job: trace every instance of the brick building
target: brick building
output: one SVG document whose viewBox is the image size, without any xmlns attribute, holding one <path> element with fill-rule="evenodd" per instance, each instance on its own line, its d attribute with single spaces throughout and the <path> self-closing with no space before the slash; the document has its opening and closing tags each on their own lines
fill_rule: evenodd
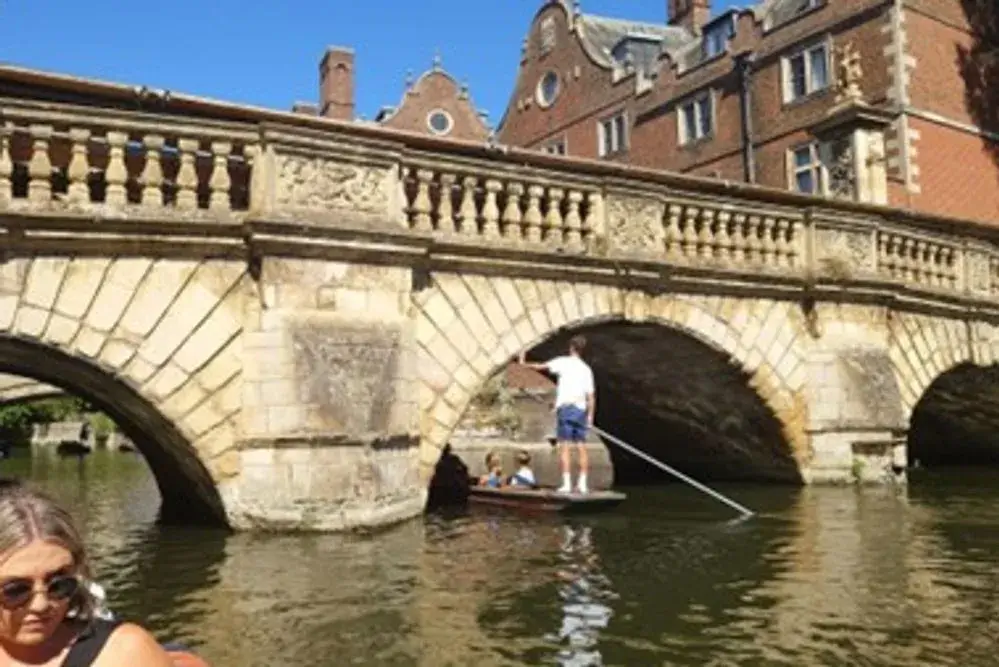
<svg viewBox="0 0 999 667">
<path fill-rule="evenodd" d="M 434 61 L 432 67 L 415 80 L 407 79 L 402 99 L 396 107 L 383 107 L 372 122 L 395 129 L 472 141 L 485 141 L 490 135 L 490 129 L 485 121 L 484 114 L 476 109 L 469 94 L 468 88 L 443 69 L 438 56 Z M 327 50 L 320 62 L 319 73 L 319 104 L 296 103 L 292 109 L 299 113 L 351 121 L 355 120 L 354 80 L 355 74 L 355 53 L 349 48 L 333 47 Z"/>
<path fill-rule="evenodd" d="M 749 7 L 712 14 L 710 0 L 667 0 L 668 24 L 646 24 L 589 15 L 564 0 L 548 0 L 536 14 L 524 42 L 516 86 L 498 130 L 499 142 L 573 156 L 603 159 L 770 186 L 984 220 L 999 220 L 999 57 L 996 0 L 765 0 Z"/>
</svg>

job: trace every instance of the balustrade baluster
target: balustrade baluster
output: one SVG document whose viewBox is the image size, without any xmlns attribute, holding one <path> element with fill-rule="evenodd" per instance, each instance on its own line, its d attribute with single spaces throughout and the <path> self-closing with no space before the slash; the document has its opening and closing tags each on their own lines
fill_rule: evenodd
<svg viewBox="0 0 999 667">
<path fill-rule="evenodd" d="M 11 124 L 4 124 L 0 126 L 0 206 L 8 203 L 13 197 L 12 177 L 13 173 L 13 164 L 10 152 L 10 138 L 13 130 Z"/>
<path fill-rule="evenodd" d="M 29 130 L 33 140 L 32 149 L 32 155 L 28 167 L 29 179 L 29 188 L 28 199 L 34 203 L 47 203 L 51 201 L 52 189 L 51 177 L 52 173 L 52 166 L 49 154 L 49 145 L 53 130 L 52 126 L 38 125 L 32 125 Z"/>
<path fill-rule="evenodd" d="M 766 215 L 763 219 L 762 236 L 762 263 L 765 268 L 769 268 L 775 266 L 776 249 L 776 243 L 774 239 L 775 218 Z"/>
<path fill-rule="evenodd" d="M 901 259 L 900 250 L 901 240 L 893 234 L 888 236 L 886 265 L 889 277 L 895 280 L 900 279 L 903 272 L 901 264 Z"/>
<path fill-rule="evenodd" d="M 945 252 L 946 250 L 945 245 L 935 244 L 929 244 L 928 252 L 929 256 L 929 283 L 935 287 L 944 287 L 946 280 Z"/>
<path fill-rule="evenodd" d="M 697 253 L 698 236 L 697 221 L 700 210 L 696 207 L 687 205 L 684 211 L 684 222 L 682 246 L 683 252 L 683 256 L 687 259 L 692 259 L 696 257 Z"/>
<path fill-rule="evenodd" d="M 543 240 L 547 245 L 558 246 L 562 244 L 563 240 L 562 236 L 563 232 L 562 228 L 563 222 L 561 207 L 565 193 L 562 188 L 549 188 L 548 193 L 547 209 L 545 219 L 545 231 Z"/>
<path fill-rule="evenodd" d="M 521 200 L 524 193 L 524 185 L 518 181 L 508 181 L 506 188 L 506 202 L 503 213 L 502 219 L 503 225 L 502 232 L 502 236 L 506 239 L 513 241 L 518 241 L 522 239 L 521 221 L 522 223 Z"/>
<path fill-rule="evenodd" d="M 923 284 L 932 284 L 932 273 L 934 269 L 930 252 L 932 245 L 923 239 L 916 241 L 914 254 L 916 259 L 915 262 L 916 282 Z"/>
<path fill-rule="evenodd" d="M 231 142 L 225 141 L 211 142 L 213 168 L 209 180 L 210 199 L 209 208 L 214 211 L 228 211 L 231 207 L 230 191 L 232 183 L 229 171 L 229 157 L 232 152 L 233 146 Z"/>
<path fill-rule="evenodd" d="M 452 199 L 457 178 L 455 174 L 446 172 L 439 175 L 438 201 L 437 212 L 437 230 L 446 234 L 452 234 L 456 231 L 454 215 L 453 202 Z"/>
<path fill-rule="evenodd" d="M 67 191 L 67 200 L 74 204 L 90 203 L 90 189 L 88 179 L 90 171 L 88 151 L 91 133 L 88 129 L 73 128 L 68 132 L 71 144 L 70 149 L 71 153 L 67 171 L 68 186 Z"/>
<path fill-rule="evenodd" d="M 541 199 L 544 194 L 544 188 L 539 185 L 530 185 L 528 188 L 528 205 L 527 210 L 524 216 L 525 232 L 526 241 L 530 243 L 540 243 L 541 239 L 541 233 L 542 215 L 540 207 L 540 203 Z"/>
<path fill-rule="evenodd" d="M 176 196 L 176 207 L 181 210 L 194 210 L 198 208 L 198 197 L 197 192 L 198 176 L 195 164 L 196 154 L 200 144 L 198 140 L 184 138 L 177 141 L 180 163 L 175 181 L 177 189 Z"/>
<path fill-rule="evenodd" d="M 804 260 L 802 247 L 804 240 L 804 223 L 798 219 L 791 222 L 791 228 L 789 234 L 788 261 L 789 266 L 796 269 L 804 266 Z"/>
<path fill-rule="evenodd" d="M 759 216 L 753 215 L 748 217 L 747 232 L 747 258 L 750 264 L 758 264 L 764 261 L 763 248 L 763 244 L 760 237 L 761 231 L 761 220 Z"/>
<path fill-rule="evenodd" d="M 665 237 L 666 255 L 669 260 L 674 260 L 681 257 L 683 253 L 682 248 L 683 234 L 680 225 L 680 221 L 683 211 L 682 207 L 676 204 L 669 204 L 667 211 L 667 226 L 665 232 Z"/>
<path fill-rule="evenodd" d="M 778 267 L 786 268 L 791 266 L 790 255 L 790 244 L 788 239 L 789 225 L 789 221 L 782 217 L 777 219 L 776 224 L 776 243 L 775 247 L 776 255 L 776 263 Z"/>
<path fill-rule="evenodd" d="M 959 284 L 959 278 L 957 268 L 957 252 L 954 248 L 945 246 L 943 249 L 942 263 L 943 281 L 944 286 L 955 290 Z"/>
<path fill-rule="evenodd" d="M 110 131 L 105 134 L 108 147 L 108 159 L 105 171 L 106 190 L 105 195 L 105 203 L 110 206 L 121 207 L 127 203 L 127 192 L 126 185 L 128 178 L 127 166 L 125 160 L 125 147 L 128 141 L 128 134 L 116 131 Z"/>
<path fill-rule="evenodd" d="M 565 240 L 567 248 L 574 250 L 578 250 L 582 248 L 581 219 L 579 211 L 581 203 L 583 199 L 583 193 L 577 190 L 570 190 L 568 194 L 568 208 L 564 223 L 565 223 Z"/>
<path fill-rule="evenodd" d="M 732 259 L 732 240 L 729 232 L 729 228 L 731 220 L 731 212 L 723 210 L 718 212 L 717 219 L 717 232 L 715 236 L 715 242 L 717 250 L 717 257 L 726 264 L 730 264 Z"/>
<path fill-rule="evenodd" d="M 708 261 L 714 258 L 714 241 L 713 228 L 715 217 L 715 211 L 711 209 L 702 209 L 701 214 L 700 227 L 697 239 L 698 245 L 698 258 Z"/>
<path fill-rule="evenodd" d="M 908 282 L 913 282 L 916 274 L 916 262 L 914 256 L 914 252 L 915 244 L 913 240 L 909 238 L 905 238 L 903 242 L 902 249 L 903 262 L 902 266 L 903 270 L 903 281 Z"/>
<path fill-rule="evenodd" d="M 459 231 L 462 235 L 469 236 L 474 236 L 478 234 L 478 213 L 475 200 L 476 190 L 478 182 L 477 178 L 473 176 L 467 176 L 462 179 L 462 199 L 459 211 L 460 227 Z"/>
<path fill-rule="evenodd" d="M 431 217 L 432 206 L 429 194 L 430 190 L 430 186 L 434 176 L 434 171 L 427 169 L 418 169 L 415 174 L 416 178 L 417 188 L 412 207 L 414 215 L 413 218 L 413 227 L 415 231 L 422 232 L 429 232 L 433 230 L 432 218 Z"/>
<path fill-rule="evenodd" d="M 488 179 L 485 183 L 485 198 L 482 210 L 482 234 L 487 239 L 496 239 L 500 237 L 499 219 L 500 213 L 497 202 L 497 195 L 503 188 L 502 183 L 496 179 Z"/>
<path fill-rule="evenodd" d="M 744 264 L 746 260 L 747 242 L 745 227 L 746 223 L 746 215 L 739 213 L 735 213 L 734 220 L 732 242 L 733 253 L 732 251 L 733 262 L 738 265 Z"/>
<path fill-rule="evenodd" d="M 603 211 L 603 202 L 601 193 L 597 192 L 590 192 L 587 197 L 588 209 L 585 217 L 583 221 L 582 233 L 584 246 L 589 247 L 592 241 L 594 236 L 600 228 Z"/>
</svg>

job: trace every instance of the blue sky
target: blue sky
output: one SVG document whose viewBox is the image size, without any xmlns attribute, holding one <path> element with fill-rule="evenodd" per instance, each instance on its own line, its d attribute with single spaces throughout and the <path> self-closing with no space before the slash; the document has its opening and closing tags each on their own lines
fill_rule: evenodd
<svg viewBox="0 0 999 667">
<path fill-rule="evenodd" d="M 501 118 L 516 74 L 521 42 L 542 0 L 504 0 L 478 3 L 459 0 L 88 0 L 0 0 L 0 60 L 19 65 L 287 110 L 294 100 L 316 101 L 318 61 L 327 45 L 345 45 L 355 48 L 357 112 L 370 119 L 381 106 L 398 104 L 407 70 L 419 74 L 430 66 L 438 49 L 446 69 L 469 84 L 476 106 L 487 110 L 492 124 Z M 581 0 L 584 12 L 655 22 L 665 22 L 666 0 Z M 741 0 L 715 0 L 715 10 L 746 3 Z M 507 8 L 496 13 L 497 4 Z"/>
</svg>

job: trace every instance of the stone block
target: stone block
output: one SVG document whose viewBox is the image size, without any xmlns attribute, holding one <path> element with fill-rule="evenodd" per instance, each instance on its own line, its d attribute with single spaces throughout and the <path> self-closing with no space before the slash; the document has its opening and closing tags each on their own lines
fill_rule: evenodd
<svg viewBox="0 0 999 667">
<path fill-rule="evenodd" d="M 72 344 L 73 349 L 83 355 L 92 358 L 96 358 L 103 347 L 108 335 L 86 326 L 82 326 L 78 332 Z"/>
<path fill-rule="evenodd" d="M 189 374 L 175 364 L 169 362 L 153 376 L 146 387 L 146 390 L 153 396 L 159 399 L 163 399 L 169 396 L 185 383 L 189 378 Z"/>
<path fill-rule="evenodd" d="M 49 317 L 49 311 L 31 306 L 21 306 L 17 313 L 13 328 L 16 333 L 27 336 L 34 337 L 40 337 L 44 330 Z"/>
<path fill-rule="evenodd" d="M 100 361 L 109 367 L 115 369 L 119 369 L 123 368 L 136 352 L 134 346 L 127 342 L 119 339 L 110 339 L 105 344 L 100 354 Z M 47 331 L 52 331 L 53 325 L 51 320 Z M 53 321 L 57 317 L 61 316 L 53 316 Z"/>
<path fill-rule="evenodd" d="M 45 331 L 45 333 L 42 337 L 46 340 L 57 345 L 68 345 L 80 328 L 80 324 L 78 320 L 71 319 L 57 313 L 52 313 Z"/>
<path fill-rule="evenodd" d="M 72 261 L 67 267 L 55 305 L 55 310 L 61 314 L 74 319 L 81 319 L 88 311 L 98 290 L 103 283 L 110 259 L 89 258 L 85 260 Z"/>
<path fill-rule="evenodd" d="M 239 298 L 231 294 L 199 325 L 181 345 L 172 358 L 177 365 L 189 372 L 194 372 L 207 363 L 240 332 L 242 324 L 233 302 Z"/>
<path fill-rule="evenodd" d="M 86 317 L 86 324 L 99 331 L 108 332 L 112 331 L 122 316 L 136 290 L 152 263 L 151 260 L 139 258 L 119 258 L 113 262 L 103 283 L 97 293 Z"/>
<path fill-rule="evenodd" d="M 11 329 L 19 303 L 19 295 L 5 295 L 0 297 L 0 330 L 7 330 Z"/>
<path fill-rule="evenodd" d="M 47 311 L 53 307 L 54 303 L 67 268 L 71 262 L 69 258 L 55 257 L 37 257 L 32 261 L 28 271 L 22 299 L 24 303 Z"/>
<path fill-rule="evenodd" d="M 139 285 L 132 297 L 131 301 L 117 327 L 131 334 L 141 340 L 150 333 L 163 314 L 170 306 L 176 296 L 191 277 L 197 266 L 197 262 L 187 261 L 161 260 L 154 264 Z"/>
<path fill-rule="evenodd" d="M 519 293 L 512 280 L 504 278 L 493 278 L 491 283 L 507 316 L 510 321 L 515 321 L 525 313 L 525 308 Z"/>
</svg>

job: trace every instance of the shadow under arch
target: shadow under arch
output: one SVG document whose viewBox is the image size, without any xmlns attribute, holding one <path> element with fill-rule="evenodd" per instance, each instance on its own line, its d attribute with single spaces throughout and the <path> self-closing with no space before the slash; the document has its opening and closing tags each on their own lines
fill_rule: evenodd
<svg viewBox="0 0 999 667">
<path fill-rule="evenodd" d="M 693 331 L 656 318 L 636 323 L 620 316 L 607 316 L 574 323 L 556 330 L 531 348 L 529 359 L 544 360 L 566 353 L 569 338 L 582 333 L 588 341 L 584 356 L 593 369 L 597 386 L 597 425 L 660 460 L 699 479 L 733 481 L 765 481 L 801 484 L 802 478 L 799 461 L 782 422 L 768 402 L 750 383 L 752 375 L 734 358 Z M 616 482 L 624 484 L 673 479 L 641 460 L 609 444 Z"/>
<path fill-rule="evenodd" d="M 943 467 L 950 466 L 982 465 L 999 466 L 999 365 L 981 366 L 964 360 L 946 370 L 931 382 L 913 408 L 908 435 L 908 456 L 910 465 Z"/>
<path fill-rule="evenodd" d="M 35 379 L 84 397 L 111 417 L 142 453 L 154 475 L 161 498 L 160 521 L 164 523 L 202 524 L 222 527 L 227 524 L 223 504 L 212 477 L 189 442 L 173 424 L 127 383 L 91 361 L 67 353 L 54 347 L 8 335 L 0 335 L 0 371 Z"/>
</svg>

